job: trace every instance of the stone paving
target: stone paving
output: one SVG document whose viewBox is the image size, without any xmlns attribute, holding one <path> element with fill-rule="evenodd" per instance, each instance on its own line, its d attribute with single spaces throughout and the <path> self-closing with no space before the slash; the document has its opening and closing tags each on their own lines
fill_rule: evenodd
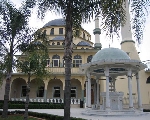
<svg viewBox="0 0 150 120">
<path fill-rule="evenodd" d="M 134 115 L 127 115 L 123 116 L 125 115 L 120 116 L 119 114 L 119 116 L 115 115 L 111 116 L 100 116 L 96 115 L 98 116 L 88 115 L 86 115 L 80 114 L 86 110 L 83 108 L 71 108 L 71 115 L 72 117 L 83 118 L 89 120 L 150 120 L 150 113 L 141 114 L 137 115 L 139 114 L 132 116 Z M 63 116 L 64 114 L 64 110 L 62 109 L 29 109 L 29 111 L 37 112 L 41 113 L 45 113 L 58 115 Z M 25 109 L 9 109 L 9 111 L 19 110 L 23 111 Z M 0 110 L 2 110 L 1 108 Z"/>
</svg>

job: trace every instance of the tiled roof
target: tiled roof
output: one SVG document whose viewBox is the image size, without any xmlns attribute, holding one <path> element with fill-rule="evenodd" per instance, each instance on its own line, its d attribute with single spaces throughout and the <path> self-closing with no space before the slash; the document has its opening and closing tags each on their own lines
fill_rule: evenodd
<svg viewBox="0 0 150 120">
<path fill-rule="evenodd" d="M 77 46 L 91 46 L 88 42 L 82 41 L 78 43 Z"/>
<path fill-rule="evenodd" d="M 55 19 L 53 20 L 52 20 L 45 24 L 43 27 L 56 26 L 65 26 L 66 25 L 65 20 L 66 19 Z"/>
</svg>

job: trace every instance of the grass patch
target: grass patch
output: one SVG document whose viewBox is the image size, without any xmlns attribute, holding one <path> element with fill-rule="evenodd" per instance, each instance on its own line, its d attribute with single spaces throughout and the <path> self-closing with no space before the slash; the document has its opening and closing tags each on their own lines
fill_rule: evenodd
<svg viewBox="0 0 150 120">
<path fill-rule="evenodd" d="M 1 117 L 0 115 L 0 120 L 23 120 L 23 117 L 25 116 L 21 115 L 9 115 L 8 118 L 1 118 Z M 28 117 L 28 120 L 37 120 L 39 119 L 35 118 Z"/>
</svg>

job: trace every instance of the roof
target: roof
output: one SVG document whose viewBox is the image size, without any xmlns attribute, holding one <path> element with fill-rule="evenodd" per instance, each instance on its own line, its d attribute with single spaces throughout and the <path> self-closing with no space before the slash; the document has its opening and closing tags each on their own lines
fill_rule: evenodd
<svg viewBox="0 0 150 120">
<path fill-rule="evenodd" d="M 64 40 L 65 39 L 64 36 L 56 36 L 56 37 L 51 40 Z"/>
<path fill-rule="evenodd" d="M 127 53 L 120 49 L 116 48 L 105 48 L 101 50 L 100 50 L 93 56 L 92 61 L 93 62 L 101 60 L 120 60 L 118 59 L 122 60 L 127 59 L 125 60 L 130 60 L 130 58 L 127 54 Z"/>
<path fill-rule="evenodd" d="M 88 42 L 82 41 L 78 43 L 77 46 L 91 46 Z"/>
<path fill-rule="evenodd" d="M 65 20 L 66 19 L 55 19 L 53 20 L 52 20 L 45 24 L 43 27 L 56 26 L 65 26 L 66 25 Z"/>
</svg>

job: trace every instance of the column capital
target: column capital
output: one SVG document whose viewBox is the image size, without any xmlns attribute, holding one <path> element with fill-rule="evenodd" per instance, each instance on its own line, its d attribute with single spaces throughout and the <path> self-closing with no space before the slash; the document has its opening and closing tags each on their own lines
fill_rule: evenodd
<svg viewBox="0 0 150 120">
<path fill-rule="evenodd" d="M 86 75 L 87 78 L 91 77 L 90 76 L 90 72 L 87 72 Z"/>
<path fill-rule="evenodd" d="M 139 80 L 139 72 L 138 72 L 135 74 L 137 80 L 138 78 Z"/>
<path fill-rule="evenodd" d="M 105 67 L 104 70 L 105 76 L 108 77 L 109 77 L 109 67 Z"/>
<path fill-rule="evenodd" d="M 132 76 L 132 72 L 131 68 L 127 68 L 128 72 L 127 71 L 127 76 L 130 77 Z"/>
</svg>

